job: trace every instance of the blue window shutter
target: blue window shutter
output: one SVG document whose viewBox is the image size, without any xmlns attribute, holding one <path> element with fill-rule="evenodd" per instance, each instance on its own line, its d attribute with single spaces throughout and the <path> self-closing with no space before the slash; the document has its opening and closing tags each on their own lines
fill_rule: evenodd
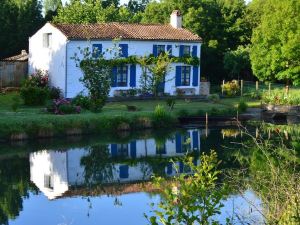
<svg viewBox="0 0 300 225">
<path fill-rule="evenodd" d="M 184 166 L 183 162 L 179 162 L 179 173 L 183 173 L 184 171 Z"/>
<path fill-rule="evenodd" d="M 153 45 L 153 53 L 154 57 L 157 57 L 158 55 L 157 49 L 157 45 Z"/>
<path fill-rule="evenodd" d="M 197 57 L 197 46 L 193 46 L 192 51 L 192 55 L 193 57 Z"/>
<path fill-rule="evenodd" d="M 173 163 L 171 162 L 170 161 L 167 165 L 167 174 L 170 175 L 172 174 L 173 167 Z"/>
<path fill-rule="evenodd" d="M 199 67 L 198 66 L 194 66 L 193 69 L 193 83 L 192 81 L 193 86 L 198 86 L 199 74 Z"/>
<path fill-rule="evenodd" d="M 180 66 L 176 66 L 175 81 L 175 86 L 181 86 L 181 73 L 182 67 Z"/>
<path fill-rule="evenodd" d="M 112 68 L 112 80 L 111 85 L 112 87 L 116 87 L 117 85 L 117 67 L 116 66 Z"/>
<path fill-rule="evenodd" d="M 193 161 L 193 163 L 196 167 L 197 165 L 197 158 L 194 158 Z"/>
<path fill-rule="evenodd" d="M 117 148 L 117 144 L 111 144 L 111 153 L 112 157 L 116 157 L 118 155 Z"/>
<path fill-rule="evenodd" d="M 136 158 L 136 141 L 132 141 L 130 144 L 130 154 L 131 158 Z"/>
<path fill-rule="evenodd" d="M 180 45 L 179 48 L 179 57 L 183 57 L 184 53 L 184 45 Z"/>
<path fill-rule="evenodd" d="M 121 49 L 121 57 L 128 57 L 128 44 L 119 44 L 119 46 Z"/>
<path fill-rule="evenodd" d="M 198 131 L 194 131 L 192 132 L 193 146 L 193 150 L 196 149 L 200 148 L 199 147 L 198 136 Z"/>
<path fill-rule="evenodd" d="M 182 146 L 181 135 L 178 133 L 177 132 L 175 136 L 176 148 L 176 153 L 181 153 L 182 151 Z"/>
<path fill-rule="evenodd" d="M 129 177 L 129 166 L 127 165 L 121 165 L 119 168 L 120 175 L 119 173 L 120 178 L 124 178 L 122 179 L 127 178 Z"/>
<path fill-rule="evenodd" d="M 130 87 L 136 87 L 136 64 L 135 66 L 134 64 L 130 66 Z"/>
<path fill-rule="evenodd" d="M 170 56 L 172 55 L 172 45 L 167 45 L 167 51 Z"/>
<path fill-rule="evenodd" d="M 93 44 L 92 46 L 93 56 L 96 58 L 98 58 L 102 52 L 102 44 Z M 96 48 L 98 49 L 96 50 L 98 51 L 94 52 Z"/>
</svg>

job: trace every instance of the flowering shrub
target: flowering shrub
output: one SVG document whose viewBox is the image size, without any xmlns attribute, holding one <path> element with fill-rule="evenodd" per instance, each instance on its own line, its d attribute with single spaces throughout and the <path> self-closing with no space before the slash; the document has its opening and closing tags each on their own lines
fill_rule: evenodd
<svg viewBox="0 0 300 225">
<path fill-rule="evenodd" d="M 76 106 L 72 105 L 70 101 L 66 99 L 62 98 L 53 100 L 51 105 L 47 107 L 47 111 L 56 114 L 61 115 L 65 114 L 69 114 L 80 113 L 81 112 L 81 108 L 80 106 Z"/>
<path fill-rule="evenodd" d="M 24 82 L 22 86 L 23 87 L 27 88 L 28 87 L 36 87 L 43 88 L 48 87 L 49 82 L 49 78 L 48 71 L 38 70 L 36 72 L 28 76 L 28 77 Z"/>
<path fill-rule="evenodd" d="M 267 104 L 282 105 L 300 105 L 300 97 L 298 93 L 296 92 L 292 92 L 288 94 L 284 91 L 286 90 L 274 90 L 270 93 L 267 91 L 262 94 L 262 99 L 263 103 Z"/>
<path fill-rule="evenodd" d="M 223 90 L 225 94 L 225 95 L 229 96 L 233 96 L 237 94 L 239 92 L 240 88 L 239 84 L 237 80 L 227 81 L 224 85 L 221 85 L 221 87 Z"/>
</svg>

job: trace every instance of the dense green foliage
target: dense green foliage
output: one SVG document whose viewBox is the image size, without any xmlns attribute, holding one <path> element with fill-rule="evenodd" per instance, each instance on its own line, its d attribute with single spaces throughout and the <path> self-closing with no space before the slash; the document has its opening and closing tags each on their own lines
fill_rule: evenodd
<svg viewBox="0 0 300 225">
<path fill-rule="evenodd" d="M 104 54 L 100 54 L 96 57 L 98 52 L 94 52 L 89 49 L 90 48 L 80 49 L 81 56 L 82 54 L 83 59 L 79 59 L 76 55 L 74 59 L 83 72 L 83 77 L 80 78 L 80 80 L 88 91 L 89 95 L 91 101 L 90 108 L 93 112 L 98 112 L 102 109 L 106 102 L 111 86 L 111 81 L 112 67 L 109 65 L 101 63 L 99 62 L 103 61 Z M 94 50 L 97 51 L 99 50 Z"/>
<path fill-rule="evenodd" d="M 280 105 L 300 105 L 300 99 L 299 92 L 297 91 L 290 91 L 288 94 L 285 90 L 281 89 L 275 89 L 270 92 L 266 91 L 262 93 L 262 99 L 263 103 L 269 104 Z"/>
<path fill-rule="evenodd" d="M 287 0 L 283 1 L 279 0 L 267 0 L 262 3 L 259 1 L 254 1 L 253 4 L 260 4 L 259 12 L 261 16 L 260 18 L 260 22 L 254 30 L 253 29 L 251 55 L 250 53 L 252 67 L 254 74 L 261 80 L 273 81 L 274 80 L 280 80 L 293 83 L 294 84 L 300 84 L 300 47 L 299 43 L 300 37 L 300 28 L 299 24 L 300 18 L 300 2 L 297 0 Z"/>
<path fill-rule="evenodd" d="M 8 224 L 9 219 L 14 219 L 19 216 L 20 212 L 23 208 L 23 198 L 29 197 L 29 190 L 33 190 L 32 186 L 30 183 L 30 169 L 29 160 L 27 157 L 23 158 L 19 157 L 15 157 L 14 159 L 2 159 L 0 165 L 0 179 L 1 183 L 0 188 L 0 224 Z"/>
<path fill-rule="evenodd" d="M 152 225 L 165 224 L 191 224 L 189 225 L 198 224 L 208 225 L 211 224 L 219 224 L 212 217 L 220 213 L 220 209 L 223 207 L 222 200 L 226 195 L 226 190 L 224 184 L 218 187 L 217 184 L 218 177 L 221 172 L 217 168 L 219 163 L 215 152 L 213 152 L 209 155 L 202 154 L 200 158 L 200 165 L 195 165 L 192 157 L 187 158 L 185 162 L 185 171 L 191 171 L 190 174 L 186 172 L 167 180 L 161 177 L 156 177 L 154 181 L 161 190 L 163 197 L 161 201 L 158 205 L 158 209 L 154 209 L 155 216 L 149 217 L 146 215 Z M 177 173 L 179 170 L 178 166 L 174 163 Z"/>
<path fill-rule="evenodd" d="M 44 21 L 42 14 L 42 6 L 40 1 L 36 0 L 26 0 L 22 1 L 18 0 L 0 0 L 0 25 L 0 58 L 11 56 L 15 54 L 19 54 L 22 49 L 28 50 L 28 38 L 32 35 L 43 25 Z"/>
</svg>

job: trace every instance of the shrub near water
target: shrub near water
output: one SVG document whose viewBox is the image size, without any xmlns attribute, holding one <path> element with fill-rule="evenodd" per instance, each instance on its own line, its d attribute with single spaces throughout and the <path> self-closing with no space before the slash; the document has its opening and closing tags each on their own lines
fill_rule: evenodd
<svg viewBox="0 0 300 225">
<path fill-rule="evenodd" d="M 167 113 L 164 107 L 160 105 L 157 105 L 155 108 L 152 118 L 153 118 L 153 126 L 156 127 L 166 127 L 171 125 L 172 123 L 173 125 L 173 119 L 169 113 Z"/>
<path fill-rule="evenodd" d="M 225 95 L 229 96 L 233 96 L 237 95 L 240 89 L 240 88 L 239 84 L 237 80 L 227 81 L 224 85 L 221 85 L 221 87 L 223 90 L 225 94 Z"/>
<path fill-rule="evenodd" d="M 36 105 L 44 105 L 49 96 L 48 81 L 48 72 L 46 71 L 38 70 L 37 72 L 31 75 L 23 82 L 22 87 L 20 91 L 20 94 L 24 101 L 24 104 L 33 106 Z"/>
<path fill-rule="evenodd" d="M 46 101 L 48 98 L 48 94 L 49 94 L 48 90 L 43 88 L 37 87 L 22 87 L 20 90 L 20 94 L 24 101 L 25 106 L 26 105 L 33 106 L 40 105 L 44 105 Z"/>
<path fill-rule="evenodd" d="M 72 104 L 71 103 L 71 102 L 67 100 L 62 98 L 63 99 L 59 99 L 53 100 L 53 101 L 51 105 L 47 107 L 47 111 L 52 113 L 57 114 L 63 115 L 64 114 L 70 114 L 79 113 L 81 112 L 81 108 L 80 106 L 76 106 Z"/>
<path fill-rule="evenodd" d="M 300 97 L 299 92 L 295 91 L 296 92 L 291 92 L 287 94 L 285 90 L 274 90 L 270 92 L 272 93 L 266 92 L 264 92 L 262 96 L 262 99 L 263 103 L 269 104 L 282 105 L 300 105 Z"/>
</svg>

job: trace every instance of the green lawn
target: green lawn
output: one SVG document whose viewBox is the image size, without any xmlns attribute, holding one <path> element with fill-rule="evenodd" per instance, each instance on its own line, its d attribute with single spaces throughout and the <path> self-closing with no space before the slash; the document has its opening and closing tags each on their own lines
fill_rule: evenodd
<svg viewBox="0 0 300 225">
<path fill-rule="evenodd" d="M 166 100 L 134 100 L 136 101 L 117 102 L 113 102 L 107 103 L 100 114 L 105 115 L 136 114 L 153 112 L 157 105 L 162 105 L 167 109 Z M 200 110 L 209 112 L 212 108 L 220 110 L 229 109 L 236 107 L 241 98 L 228 98 L 222 99 L 217 103 L 213 103 L 205 101 L 189 100 L 176 100 L 176 102 L 172 114 L 175 115 L 180 111 L 185 110 L 190 113 L 193 114 Z M 21 105 L 17 113 L 12 111 L 12 105 L 14 96 L 18 96 L 18 93 L 0 94 L 0 116 L 6 118 L 11 116 L 15 117 L 32 116 L 40 116 L 45 115 L 44 107 L 30 107 Z M 256 107 L 260 105 L 260 101 L 246 99 L 249 106 L 252 107 Z M 134 112 L 128 112 L 126 105 L 131 105 L 137 107 L 138 111 Z M 84 110 L 83 114 L 91 114 L 93 113 Z"/>
</svg>

